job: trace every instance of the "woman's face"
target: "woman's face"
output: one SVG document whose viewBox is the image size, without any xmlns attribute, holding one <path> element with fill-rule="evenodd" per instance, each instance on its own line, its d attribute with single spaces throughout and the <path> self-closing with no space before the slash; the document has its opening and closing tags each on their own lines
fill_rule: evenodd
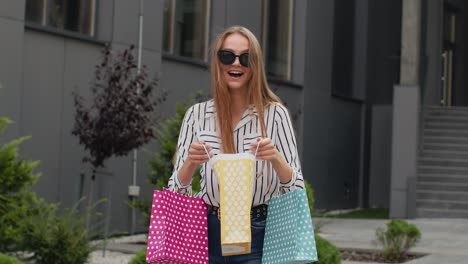
<svg viewBox="0 0 468 264">
<path fill-rule="evenodd" d="M 252 76 L 251 69 L 240 64 L 239 57 L 236 57 L 234 61 L 231 65 L 225 65 L 220 63 L 221 67 L 222 75 L 226 81 L 227 85 L 232 91 L 237 90 L 246 89 L 246 85 Z M 224 50 L 233 52 L 236 55 L 240 55 L 249 51 L 249 43 L 247 38 L 242 35 L 238 33 L 234 33 L 226 37 L 223 44 L 221 49 Z"/>
</svg>

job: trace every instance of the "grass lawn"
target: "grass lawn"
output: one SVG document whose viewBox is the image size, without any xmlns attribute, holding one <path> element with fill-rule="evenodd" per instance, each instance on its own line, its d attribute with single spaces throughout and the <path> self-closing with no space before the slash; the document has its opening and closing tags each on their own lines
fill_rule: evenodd
<svg viewBox="0 0 468 264">
<path fill-rule="evenodd" d="M 364 209 L 360 209 L 345 213 L 331 214 L 323 213 L 325 214 L 316 215 L 316 217 L 340 218 L 359 219 L 389 219 L 389 209 L 387 208 L 366 208 Z"/>
</svg>

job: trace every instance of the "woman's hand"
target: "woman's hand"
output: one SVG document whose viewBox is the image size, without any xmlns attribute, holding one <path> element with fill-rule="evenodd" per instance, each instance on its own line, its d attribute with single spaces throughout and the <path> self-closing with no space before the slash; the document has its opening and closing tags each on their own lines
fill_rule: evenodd
<svg viewBox="0 0 468 264">
<path fill-rule="evenodd" d="M 183 186 L 190 184 L 193 175 L 198 165 L 205 163 L 213 156 L 210 153 L 212 149 L 210 146 L 201 141 L 202 142 L 195 142 L 191 143 L 188 153 L 188 155 L 182 166 L 179 170 L 179 174 L 178 177 L 180 182 Z"/>
<path fill-rule="evenodd" d="M 293 171 L 292 167 L 288 164 L 282 154 L 278 151 L 273 143 L 270 138 L 257 138 L 256 143 L 251 144 L 251 150 L 253 154 L 257 151 L 256 158 L 260 160 L 265 160 L 270 161 L 274 169 L 277 173 L 281 183 L 286 183 L 291 181 L 292 177 Z M 258 151 L 256 150 L 258 146 Z"/>
<path fill-rule="evenodd" d="M 270 138 L 257 138 L 255 144 L 254 142 L 251 146 L 251 150 L 254 156 L 256 152 L 256 158 L 260 160 L 274 161 L 278 160 L 278 155 L 280 155 L 275 146 Z M 258 146 L 258 150 L 257 152 L 257 148 Z"/>
<path fill-rule="evenodd" d="M 187 160 L 189 162 L 193 165 L 197 165 L 205 163 L 212 157 L 212 154 L 210 154 L 212 149 L 212 147 L 206 144 L 206 143 L 202 141 L 200 142 L 193 142 L 190 146 L 188 155 Z"/>
</svg>

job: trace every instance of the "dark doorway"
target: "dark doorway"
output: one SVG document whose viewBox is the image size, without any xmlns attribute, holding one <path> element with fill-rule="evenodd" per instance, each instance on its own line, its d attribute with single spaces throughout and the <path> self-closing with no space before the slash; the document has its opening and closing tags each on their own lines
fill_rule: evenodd
<svg viewBox="0 0 468 264">
<path fill-rule="evenodd" d="M 465 77 L 468 75 L 468 54 L 466 54 L 464 46 L 468 39 L 468 29 L 465 25 L 466 21 L 465 16 L 468 10 L 468 2 L 461 0 L 445 0 L 444 2 L 442 31 L 443 44 L 441 54 L 441 75 L 440 104 L 447 107 L 454 106 L 468 106 L 468 83 Z"/>
</svg>

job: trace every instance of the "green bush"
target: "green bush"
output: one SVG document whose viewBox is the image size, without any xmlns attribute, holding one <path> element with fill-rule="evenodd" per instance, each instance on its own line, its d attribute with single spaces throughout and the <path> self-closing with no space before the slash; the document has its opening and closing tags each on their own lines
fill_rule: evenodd
<svg viewBox="0 0 468 264">
<path fill-rule="evenodd" d="M 129 264 L 146 264 L 146 249 L 141 249 L 143 250 L 139 250 L 134 257 L 130 260 Z"/>
<path fill-rule="evenodd" d="M 148 179 L 151 185 L 156 187 L 154 189 L 161 190 L 167 186 L 169 178 L 172 174 L 174 166 L 173 164 L 175 156 L 179 133 L 185 114 L 189 107 L 197 102 L 197 100 L 202 94 L 197 91 L 191 100 L 180 103 L 176 103 L 176 112 L 174 116 L 166 119 L 162 122 L 160 129 L 157 132 L 157 141 L 159 145 L 159 150 L 153 154 L 153 158 L 149 162 L 149 166 L 152 168 Z M 131 206 L 140 210 L 143 214 L 146 223 L 149 223 L 150 215 L 150 209 L 151 201 L 141 200 L 141 199 L 129 204 Z M 199 171 L 197 168 L 192 183 L 192 192 L 195 193 L 200 190 L 200 176 Z"/>
<path fill-rule="evenodd" d="M 6 197 L 8 202 L 4 205 L 10 209 L 4 213 L 0 213 L 0 237 L 0 252 L 15 252 L 23 249 L 23 241 L 27 240 L 27 237 L 25 237 L 22 229 L 25 220 L 37 214 L 39 212 L 31 206 L 39 203 L 40 199 L 38 199 L 34 193 L 26 192 L 22 192 L 14 195 L 14 198 L 10 197 Z M 16 201 L 16 205 L 12 205 L 12 201 Z M 40 209 L 43 210 L 48 210 L 50 207 Z"/>
<path fill-rule="evenodd" d="M 310 212 L 312 215 L 314 211 L 314 201 L 315 203 L 314 197 L 314 193 L 313 189 L 310 185 L 305 179 L 304 182 L 304 183 L 308 200 Z"/>
<path fill-rule="evenodd" d="M 341 255 L 339 250 L 333 244 L 316 234 L 315 237 L 317 251 L 318 257 L 318 262 L 314 262 L 314 264 L 340 264 L 341 262 Z"/>
<path fill-rule="evenodd" d="M 320 264 L 341 264 L 341 255 L 339 250 L 330 242 L 318 235 L 319 231 L 321 225 L 316 223 L 314 226 L 316 247 L 318 256 L 318 262 L 313 263 Z M 313 189 L 309 183 L 305 179 L 304 183 L 308 199 L 309 207 L 311 214 L 314 212 L 314 193 Z"/>
<path fill-rule="evenodd" d="M 0 145 L 0 239 L 0 252 L 8 252 L 17 251 L 24 237 L 21 233 L 20 226 L 21 221 L 36 213 L 30 205 L 36 203 L 38 199 L 29 189 L 38 179 L 39 175 L 32 172 L 39 163 L 36 161 L 28 161 L 19 157 L 19 145 L 29 138 L 23 137 Z M 13 123 L 9 119 L 0 117 L 0 134 L 5 129 L 8 124 Z"/>
<path fill-rule="evenodd" d="M 373 242 L 383 247 L 382 253 L 384 257 L 387 261 L 396 262 L 401 260 L 406 259 L 408 252 L 419 240 L 421 238 L 421 234 L 418 228 L 413 224 L 411 224 L 404 220 L 400 219 L 394 219 L 386 224 L 387 228 L 386 230 L 383 228 L 378 228 L 376 231 L 377 240 Z"/>
<path fill-rule="evenodd" d="M 0 148 L 0 246 L 0 252 L 16 252 L 20 251 L 32 253 L 28 260 L 32 260 L 35 264 L 49 263 L 62 264 L 60 263 L 77 264 L 85 263 L 90 252 L 90 248 L 87 233 L 81 224 L 75 210 L 67 211 L 61 215 L 57 214 L 58 204 L 50 204 L 38 197 L 30 189 L 41 175 L 32 173 L 39 162 L 28 161 L 20 157 L 18 149 L 20 144 L 28 138 L 24 137 L 3 144 Z M 0 133 L 11 121 L 5 118 L 0 118 Z"/>
<path fill-rule="evenodd" d="M 60 215 L 57 214 L 57 205 L 49 209 L 45 203 L 38 208 L 46 208 L 36 215 L 24 220 L 23 236 L 27 237 L 23 244 L 26 250 L 35 253 L 32 257 L 36 264 L 46 264 L 50 263 L 59 264 L 81 264 L 86 262 L 93 248 L 90 243 L 88 236 L 88 231 L 84 228 L 85 224 L 85 217 L 79 214 L 75 207 L 71 209 L 67 209 Z"/>
<path fill-rule="evenodd" d="M 191 106 L 197 102 L 195 98 L 199 97 L 201 93 L 196 93 L 193 99 L 180 103 L 176 102 L 176 111 L 175 116 L 165 119 L 157 133 L 157 140 L 160 148 L 158 152 L 154 153 L 153 159 L 148 162 L 151 168 L 151 172 L 148 178 L 150 183 L 156 186 L 156 189 L 160 190 L 167 185 L 169 178 L 172 174 L 174 166 L 176 150 L 179 134 L 185 114 L 189 108 Z M 200 190 L 199 179 L 200 175 L 197 169 L 194 178 L 192 185 L 192 189 L 194 193 Z"/>
<path fill-rule="evenodd" d="M 18 259 L 5 255 L 1 253 L 0 254 L 0 264 L 21 264 L 21 260 L 20 262 Z"/>
</svg>

